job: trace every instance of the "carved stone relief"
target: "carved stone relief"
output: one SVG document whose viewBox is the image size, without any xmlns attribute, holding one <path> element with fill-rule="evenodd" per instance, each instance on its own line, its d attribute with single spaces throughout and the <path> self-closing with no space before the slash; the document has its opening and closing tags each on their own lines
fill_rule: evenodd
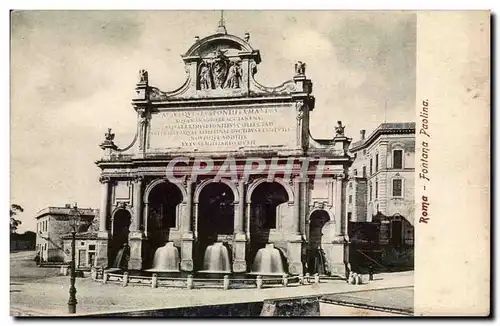
<svg viewBox="0 0 500 326">
<path fill-rule="evenodd" d="M 199 67 L 198 77 L 199 85 L 199 89 L 203 90 L 216 89 L 238 89 L 241 87 L 242 79 L 242 71 L 239 62 L 229 60 L 226 56 L 223 50 L 218 49 L 213 53 L 212 58 L 205 58 L 201 63 Z"/>
</svg>

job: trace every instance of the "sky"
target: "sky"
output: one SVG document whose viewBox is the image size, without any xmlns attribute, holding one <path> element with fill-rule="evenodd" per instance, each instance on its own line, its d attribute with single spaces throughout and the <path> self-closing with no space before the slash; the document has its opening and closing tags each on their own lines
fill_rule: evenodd
<svg viewBox="0 0 500 326">
<path fill-rule="evenodd" d="M 78 201 L 78 206 L 98 208 L 100 195 L 99 170 L 94 162 L 103 155 L 99 146 L 108 127 L 113 129 L 117 146 L 126 147 L 135 135 L 136 114 L 131 105 L 139 69 L 148 69 L 150 83 L 164 91 L 175 89 L 182 85 L 186 77 L 181 56 L 193 44 L 195 35 L 201 38 L 215 33 L 220 15 L 219 11 L 18 11 L 11 14 L 11 204 L 19 204 L 26 210 L 17 217 L 23 222 L 18 231 L 35 230 L 35 213 L 48 206 L 60 206 Z M 251 45 L 260 51 L 262 59 L 255 77 L 258 82 L 266 86 L 276 86 L 293 77 L 295 61 L 307 62 L 306 76 L 312 80 L 316 106 L 311 115 L 311 133 L 314 138 L 332 138 L 337 119 L 343 122 L 347 136 L 359 141 L 359 129 L 366 129 L 368 134 L 382 122 L 415 121 L 416 35 L 416 15 L 408 12 L 284 11 L 224 11 L 227 33 L 242 37 L 249 31 Z"/>
</svg>

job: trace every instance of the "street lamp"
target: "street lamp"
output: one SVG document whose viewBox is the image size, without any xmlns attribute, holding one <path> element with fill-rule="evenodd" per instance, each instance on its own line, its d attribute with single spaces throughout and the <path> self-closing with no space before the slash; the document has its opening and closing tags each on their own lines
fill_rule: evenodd
<svg viewBox="0 0 500 326">
<path fill-rule="evenodd" d="M 70 284 L 68 306 L 68 313 L 72 314 L 76 313 L 76 307 L 77 303 L 76 296 L 75 279 L 76 275 L 75 270 L 75 238 L 80 222 L 80 218 L 81 216 L 76 203 L 72 206 L 74 207 L 70 208 L 69 217 L 69 223 L 71 227 L 72 242 L 71 249 L 71 267 Z"/>
</svg>

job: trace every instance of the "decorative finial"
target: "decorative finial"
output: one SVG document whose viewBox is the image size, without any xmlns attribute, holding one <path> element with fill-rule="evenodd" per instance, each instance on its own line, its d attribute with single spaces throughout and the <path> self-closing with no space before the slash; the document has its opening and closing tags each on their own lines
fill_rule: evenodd
<svg viewBox="0 0 500 326">
<path fill-rule="evenodd" d="M 105 133 L 105 138 L 104 142 L 100 144 L 100 146 L 103 150 L 106 149 L 110 148 L 111 149 L 117 149 L 117 147 L 114 141 L 115 134 L 111 132 L 113 130 L 110 128 L 108 128 L 108 130 L 106 134 Z"/>
<path fill-rule="evenodd" d="M 224 12 L 225 11 L 221 10 L 221 17 L 220 15 L 219 25 L 217 29 L 217 34 L 227 34 L 227 31 L 224 24 Z"/>
<path fill-rule="evenodd" d="M 300 61 L 298 61 L 295 65 L 295 71 L 296 75 L 305 75 L 306 64 Z"/>
<path fill-rule="evenodd" d="M 248 42 L 250 38 L 250 34 L 248 32 L 246 33 L 245 34 L 244 40 L 247 42 Z"/>
<path fill-rule="evenodd" d="M 143 83 L 147 84 L 148 82 L 148 72 L 146 70 L 142 69 L 139 72 L 139 83 Z"/>
<path fill-rule="evenodd" d="M 337 121 L 337 125 L 338 124 L 335 128 L 336 136 L 344 136 L 344 132 L 345 126 L 343 126 L 341 121 Z"/>
<path fill-rule="evenodd" d="M 200 36 L 195 36 L 194 38 L 196 43 L 197 42 L 198 42 L 200 38 L 198 37 Z"/>
</svg>

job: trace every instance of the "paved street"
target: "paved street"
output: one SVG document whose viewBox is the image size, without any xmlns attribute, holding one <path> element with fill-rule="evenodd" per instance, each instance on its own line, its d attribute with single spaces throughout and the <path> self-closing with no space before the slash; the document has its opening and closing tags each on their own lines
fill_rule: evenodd
<svg viewBox="0 0 500 326">
<path fill-rule="evenodd" d="M 375 281 L 365 284 L 356 286 L 347 284 L 342 281 L 337 281 L 297 287 L 257 289 L 242 289 L 225 291 L 220 289 L 198 289 L 188 290 L 181 288 L 156 288 L 132 286 L 124 287 L 117 284 L 104 284 L 93 282 L 90 278 L 78 279 L 76 283 L 78 304 L 77 312 L 81 314 L 100 312 L 111 312 L 161 308 L 174 308 L 215 304 L 225 304 L 300 296 L 339 293 L 409 286 L 413 286 L 413 273 L 408 271 L 403 273 L 383 274 L 376 275 Z M 69 277 L 54 276 L 56 269 L 37 268 L 32 260 L 17 259 L 11 260 L 11 315 L 65 315 L 67 311 Z"/>
</svg>

